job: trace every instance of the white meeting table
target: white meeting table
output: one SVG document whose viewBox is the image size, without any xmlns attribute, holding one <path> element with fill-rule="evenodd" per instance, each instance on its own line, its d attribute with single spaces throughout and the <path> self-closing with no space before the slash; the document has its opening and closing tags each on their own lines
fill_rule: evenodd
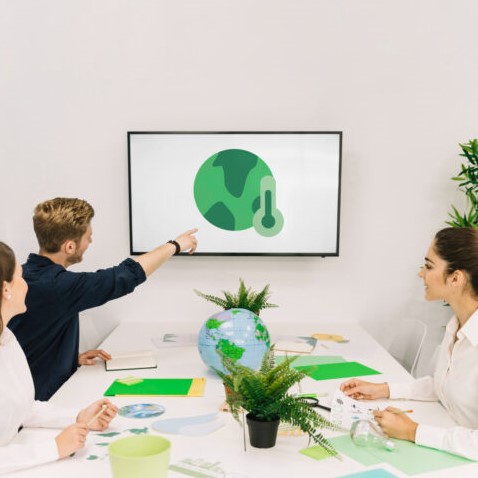
<svg viewBox="0 0 478 478">
<path fill-rule="evenodd" d="M 200 324 L 170 323 L 137 323 L 127 322 L 119 325 L 100 347 L 113 354 L 152 348 L 157 354 L 158 368 L 154 369 L 115 371 L 105 371 L 103 362 L 80 368 L 51 399 L 52 403 L 62 406 L 81 408 L 100 398 L 115 379 L 130 376 L 146 378 L 183 378 L 206 377 L 204 397 L 142 397 L 138 396 L 108 397 L 118 406 L 143 403 L 159 403 L 167 409 L 162 416 L 148 419 L 132 419 L 118 416 L 111 424 L 109 431 L 123 432 L 127 429 L 149 427 L 149 433 L 157 434 L 149 425 L 161 419 L 187 417 L 218 412 L 224 426 L 204 436 L 189 436 L 177 434 L 161 434 L 172 441 L 171 458 L 172 465 L 188 460 L 195 463 L 210 464 L 207 476 L 229 478 L 290 477 L 338 477 L 375 468 L 382 468 L 399 477 L 408 476 L 384 463 L 368 468 L 344 455 L 341 460 L 333 457 L 317 461 L 298 452 L 309 445 L 307 436 L 278 436 L 276 446 L 270 449 L 255 449 L 250 446 L 246 429 L 245 446 L 243 429 L 228 413 L 219 411 L 224 402 L 224 388 L 220 379 L 203 364 L 196 346 L 155 348 L 151 339 L 169 333 L 182 334 L 199 332 Z M 350 340 L 342 347 L 322 341 L 315 349 L 314 355 L 338 355 L 337 350 L 344 350 L 340 354 L 347 359 L 356 360 L 383 373 L 364 378 L 374 382 L 411 380 L 410 375 L 357 323 L 330 323 L 288 324 L 270 321 L 267 325 L 273 342 L 285 334 L 295 336 L 316 333 L 339 334 Z M 90 432 L 86 447 L 73 457 L 27 470 L 11 473 L 13 477 L 88 478 L 112 476 L 106 451 L 96 460 L 86 460 L 98 439 L 94 432 Z M 452 426 L 453 422 L 438 402 L 392 401 L 395 406 L 414 409 L 413 418 L 419 422 L 434 425 Z M 315 392 L 320 396 L 331 394 L 345 379 L 316 381 L 307 377 L 301 383 L 301 392 Z M 459 467 L 416 475 L 420 477 L 478 476 L 478 462 Z M 15 440 L 19 443 L 57 435 L 59 430 L 37 429 L 24 429 Z M 186 474 L 171 470 L 167 477 L 184 478 Z M 336 432 L 324 431 L 325 436 L 335 436 Z"/>
</svg>

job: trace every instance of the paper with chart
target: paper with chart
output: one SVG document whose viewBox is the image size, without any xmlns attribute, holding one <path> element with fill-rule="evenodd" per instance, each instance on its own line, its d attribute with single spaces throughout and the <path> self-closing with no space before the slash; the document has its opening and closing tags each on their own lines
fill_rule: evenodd
<svg viewBox="0 0 478 478">
<path fill-rule="evenodd" d="M 209 459 L 201 458 L 184 458 L 171 464 L 170 463 L 168 476 L 184 475 L 189 477 L 204 478 L 248 478 L 249 475 L 230 470 L 227 465 L 214 458 Z"/>
<path fill-rule="evenodd" d="M 354 422 L 358 420 L 370 420 L 374 421 L 373 410 L 382 409 L 388 407 L 388 402 L 376 400 L 370 401 L 361 401 L 355 400 L 347 396 L 337 388 L 332 397 L 330 406 L 331 410 L 329 420 L 340 428 L 345 430 L 349 430 Z"/>
<path fill-rule="evenodd" d="M 149 428 L 146 426 L 142 427 L 120 428 L 112 426 L 109 429 L 102 432 L 90 432 L 88 435 L 86 444 L 84 448 L 77 451 L 74 455 L 74 459 L 91 461 L 102 460 L 108 456 L 108 445 L 117 439 L 135 435 L 149 434 Z"/>
</svg>

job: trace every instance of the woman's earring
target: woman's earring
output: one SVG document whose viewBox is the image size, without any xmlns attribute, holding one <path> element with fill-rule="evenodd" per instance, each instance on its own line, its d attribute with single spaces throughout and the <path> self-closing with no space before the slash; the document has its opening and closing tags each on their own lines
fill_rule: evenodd
<svg viewBox="0 0 478 478">
<path fill-rule="evenodd" d="M 12 296 L 10 295 L 12 294 L 8 294 L 6 297 L 7 300 L 10 300 Z"/>
</svg>

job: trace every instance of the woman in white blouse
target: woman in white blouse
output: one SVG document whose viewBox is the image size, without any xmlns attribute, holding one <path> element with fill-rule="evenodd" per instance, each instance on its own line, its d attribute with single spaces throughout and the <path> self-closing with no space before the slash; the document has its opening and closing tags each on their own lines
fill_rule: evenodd
<svg viewBox="0 0 478 478">
<path fill-rule="evenodd" d="M 11 317 L 26 311 L 25 300 L 28 287 L 22 276 L 21 266 L 16 262 L 14 254 L 10 247 L 0 241 L 0 283 L 2 288 L 0 298 L 0 470 L 1 474 L 67 457 L 84 446 L 89 429 L 96 430 L 104 430 L 117 413 L 117 407 L 105 399 L 99 400 L 81 411 L 56 407 L 46 402 L 35 401 L 33 380 L 24 353 L 13 334 L 6 326 Z M 22 444 L 11 443 L 22 427 L 40 427 L 65 428 L 54 439 Z M 106 405 L 104 412 L 90 423 L 90 422 L 101 409 Z"/>
<path fill-rule="evenodd" d="M 444 300 L 453 310 L 454 316 L 447 325 L 445 335 L 440 347 L 438 359 L 433 377 L 424 377 L 405 384 L 383 383 L 371 383 L 356 379 L 349 380 L 341 385 L 341 390 L 347 395 L 355 399 L 397 398 L 435 401 L 439 400 L 458 426 L 449 428 L 433 427 L 417 423 L 404 414 L 391 413 L 395 409 L 391 407 L 374 413 L 376 421 L 389 436 L 414 442 L 421 445 L 443 450 L 478 461 L 478 229 L 470 228 L 447 228 L 438 232 L 429 248 L 419 275 L 423 279 L 425 287 L 425 299 L 430 300 Z"/>
</svg>

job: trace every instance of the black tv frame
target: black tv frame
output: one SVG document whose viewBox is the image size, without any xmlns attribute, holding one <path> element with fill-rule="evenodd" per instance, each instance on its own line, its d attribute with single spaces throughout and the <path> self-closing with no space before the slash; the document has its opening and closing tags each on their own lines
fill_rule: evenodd
<svg viewBox="0 0 478 478">
<path fill-rule="evenodd" d="M 305 253 L 301 252 L 275 252 L 271 253 L 257 252 L 196 252 L 192 255 L 185 253 L 180 253 L 175 257 L 188 256 L 186 257 L 201 256 L 250 256 L 273 257 L 338 257 L 340 248 L 340 227 L 341 205 L 342 171 L 342 155 L 343 131 L 196 131 L 189 131 L 179 130 L 177 131 L 127 131 L 127 138 L 128 162 L 128 194 L 130 255 L 141 255 L 150 251 L 137 251 L 133 250 L 132 202 L 131 177 L 131 136 L 136 135 L 157 135 L 161 134 L 176 135 L 192 135 L 196 134 L 200 135 L 211 134 L 219 135 L 244 134 L 283 134 L 306 135 L 312 134 L 335 135 L 339 135 L 339 154 L 338 175 L 337 208 L 337 221 L 336 244 L 335 251 L 322 253 L 309 252 Z"/>
</svg>

